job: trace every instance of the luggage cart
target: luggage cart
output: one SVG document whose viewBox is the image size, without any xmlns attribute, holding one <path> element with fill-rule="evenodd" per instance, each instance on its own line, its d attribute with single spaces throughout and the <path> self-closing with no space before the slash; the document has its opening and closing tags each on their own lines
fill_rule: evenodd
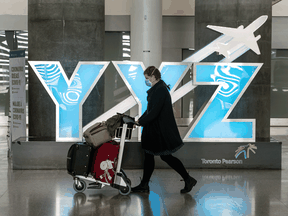
<svg viewBox="0 0 288 216">
<path fill-rule="evenodd" d="M 125 142 L 126 139 L 131 139 L 132 132 L 134 124 L 137 125 L 135 121 L 131 116 L 123 115 L 122 121 L 124 125 L 117 128 L 115 136 L 116 138 L 120 138 L 120 144 L 118 157 L 116 170 L 115 172 L 114 179 L 112 179 L 112 183 L 104 182 L 98 179 L 95 179 L 93 175 L 90 172 L 87 176 L 81 175 L 72 175 L 74 180 L 73 187 L 76 192 L 82 192 L 88 189 L 101 189 L 106 186 L 110 186 L 119 190 L 120 195 L 126 195 L 130 194 L 131 190 L 131 180 L 127 176 L 123 169 L 121 167 Z M 100 164 L 101 169 L 103 170 L 107 169 L 107 167 L 111 168 L 112 162 L 108 160 L 104 161 Z M 88 188 L 86 182 L 86 181 L 89 182 Z M 70 174 L 72 173 L 67 172 Z M 129 124 L 129 129 L 128 127 Z"/>
</svg>

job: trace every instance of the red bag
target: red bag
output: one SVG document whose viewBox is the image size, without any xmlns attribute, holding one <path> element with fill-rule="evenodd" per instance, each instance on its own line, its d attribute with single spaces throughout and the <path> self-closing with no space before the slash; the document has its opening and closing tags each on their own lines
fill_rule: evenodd
<svg viewBox="0 0 288 216">
<path fill-rule="evenodd" d="M 118 142 L 114 141 L 110 141 L 108 142 L 103 144 L 96 149 L 94 155 L 91 171 L 92 175 L 94 178 L 103 182 L 111 184 L 114 180 L 114 176 L 116 171 L 117 165 L 118 157 L 120 146 Z"/>
</svg>

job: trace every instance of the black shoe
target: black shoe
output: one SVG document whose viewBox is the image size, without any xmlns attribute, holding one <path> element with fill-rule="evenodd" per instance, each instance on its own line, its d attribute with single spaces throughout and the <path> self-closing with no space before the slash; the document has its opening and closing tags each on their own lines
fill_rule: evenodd
<svg viewBox="0 0 288 216">
<path fill-rule="evenodd" d="M 149 182 L 145 183 L 141 182 L 139 185 L 133 188 L 131 188 L 131 191 L 134 192 L 149 192 Z"/>
<path fill-rule="evenodd" d="M 184 189 L 183 189 L 179 192 L 183 193 L 187 193 L 191 191 L 194 185 L 195 186 L 197 182 L 197 180 L 190 176 L 185 180 L 183 181 L 185 181 L 185 185 Z"/>
</svg>

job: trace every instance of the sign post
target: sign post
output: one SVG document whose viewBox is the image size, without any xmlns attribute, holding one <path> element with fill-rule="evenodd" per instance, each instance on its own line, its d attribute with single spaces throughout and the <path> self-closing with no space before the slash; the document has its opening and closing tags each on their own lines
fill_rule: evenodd
<svg viewBox="0 0 288 216">
<path fill-rule="evenodd" d="M 26 136 L 26 100 L 25 77 L 25 50 L 17 50 L 15 51 L 10 51 L 9 67 L 10 75 L 9 83 L 10 85 L 10 99 L 11 121 L 11 131 L 10 135 L 12 138 L 12 142 L 16 140 L 17 138 L 21 137 Z M 8 147 L 11 149 L 11 146 Z"/>
</svg>

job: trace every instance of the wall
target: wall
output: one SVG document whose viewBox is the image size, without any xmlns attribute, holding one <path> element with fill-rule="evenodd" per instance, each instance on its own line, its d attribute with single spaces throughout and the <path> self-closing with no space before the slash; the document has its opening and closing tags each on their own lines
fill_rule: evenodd
<svg viewBox="0 0 288 216">
<path fill-rule="evenodd" d="M 171 15 L 190 16 L 194 16 L 195 12 L 195 0 L 163 0 L 163 15 Z M 2 15 L 26 15 L 27 17 L 28 11 L 28 0 L 1 0 L 0 16 L 0 20 L 3 18 Z M 105 15 L 130 15 L 131 5 L 131 0 L 105 0 Z M 288 16 L 288 0 L 283 0 L 272 7 L 272 16 Z"/>
<path fill-rule="evenodd" d="M 27 10 L 28 4 L 28 0 L 1 0 L 0 15 L 0 30 L 27 30 L 28 22 L 28 8 Z"/>
<path fill-rule="evenodd" d="M 163 9 L 162 13 L 164 17 L 163 22 L 163 61 L 169 61 L 172 59 L 180 58 L 180 48 L 194 47 L 194 27 L 195 4 L 195 0 L 163 0 Z M 2 0 L 0 10 L 0 30 L 28 30 L 28 7 L 27 9 L 28 0 Z M 130 31 L 130 22 L 131 0 L 105 0 L 105 31 Z M 288 30 L 288 0 L 283 0 L 272 7 L 272 49 L 288 49 L 288 42 L 287 38 Z M 184 39 L 183 44 L 189 44 L 182 47 L 178 46 L 180 41 L 180 40 L 176 39 L 178 32 L 184 33 L 186 36 L 182 40 Z M 179 26 L 175 26 L 176 22 Z M 191 37 L 187 37 L 189 34 Z"/>
<path fill-rule="evenodd" d="M 272 16 L 288 16 L 288 0 L 282 0 L 282 1 L 274 5 L 273 4 L 272 11 Z"/>
<path fill-rule="evenodd" d="M 105 0 L 105 15 L 128 15 L 132 14 L 130 12 L 131 10 L 132 0 Z"/>
<path fill-rule="evenodd" d="M 27 12 L 28 0 L 1 0 L 0 14 L 7 15 L 7 14 L 12 15 L 27 15 Z"/>
<path fill-rule="evenodd" d="M 162 61 L 182 61 L 182 48 L 194 48 L 194 30 L 195 20 L 193 16 L 185 16 L 187 17 L 179 16 L 163 16 L 163 23 L 162 27 L 163 31 L 162 36 Z M 119 15 L 115 16 L 105 15 L 105 31 L 117 32 L 126 31 L 130 31 L 130 16 L 126 15 L 121 16 Z"/>
<path fill-rule="evenodd" d="M 182 16 L 194 16 L 195 12 L 194 8 L 195 2 L 195 0 L 163 0 L 162 3 L 162 15 L 167 16 L 165 15 Z M 116 0 L 105 0 L 105 14 L 108 15 L 129 15 L 131 14 L 131 10 L 132 0 L 120 0 L 122 1 Z"/>
<path fill-rule="evenodd" d="M 182 49 L 185 48 L 194 48 L 194 25 L 195 25 L 194 21 L 195 21 L 194 17 L 184 17 L 168 16 L 164 16 L 163 19 L 163 23 L 162 30 L 163 28 L 162 39 L 162 60 L 165 61 L 182 61 Z"/>
<path fill-rule="evenodd" d="M 288 32 L 288 17 L 285 17 L 277 16 L 272 18 L 272 49 L 288 49 L 288 42 L 287 38 Z M 287 9 L 288 11 L 288 8 Z"/>
</svg>

